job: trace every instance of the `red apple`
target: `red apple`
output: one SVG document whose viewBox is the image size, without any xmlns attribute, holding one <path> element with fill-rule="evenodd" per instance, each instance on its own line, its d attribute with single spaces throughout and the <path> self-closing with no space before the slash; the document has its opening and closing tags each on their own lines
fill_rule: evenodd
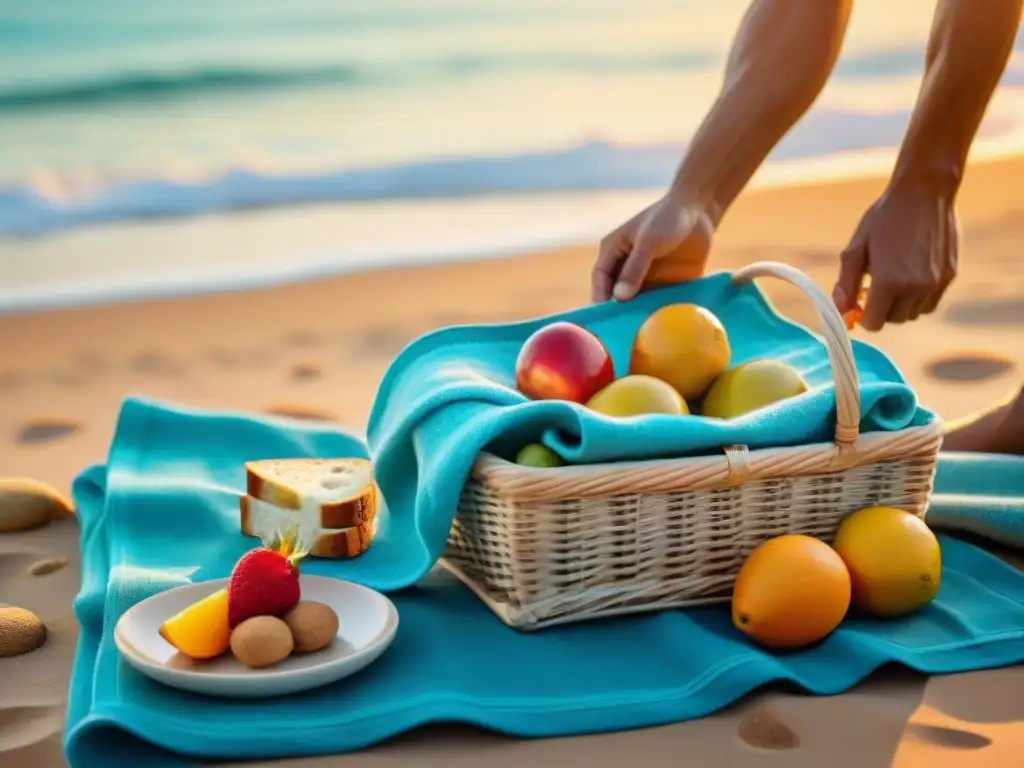
<svg viewBox="0 0 1024 768">
<path fill-rule="evenodd" d="M 596 393 L 614 380 L 614 367 L 608 351 L 597 336 L 576 324 L 562 321 L 553 323 L 534 332 L 526 341 L 521 349 L 516 362 L 516 385 L 521 392 L 532 399 L 545 400 L 565 400 L 585 404 Z"/>
</svg>

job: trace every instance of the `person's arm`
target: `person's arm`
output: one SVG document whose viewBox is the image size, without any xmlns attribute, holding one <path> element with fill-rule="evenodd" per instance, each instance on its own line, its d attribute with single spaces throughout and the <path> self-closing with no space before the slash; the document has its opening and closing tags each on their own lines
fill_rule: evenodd
<svg viewBox="0 0 1024 768">
<path fill-rule="evenodd" d="M 678 282 L 698 277 L 704 272 L 714 232 L 724 214 L 775 145 L 810 107 L 827 81 L 838 56 L 850 14 L 852 0 L 753 0 L 733 43 L 719 95 L 689 145 L 670 189 L 661 199 L 614 230 L 602 240 L 592 274 L 592 297 L 594 301 L 631 299 L 643 286 Z"/>
<path fill-rule="evenodd" d="M 969 150 L 985 112 L 1013 49 L 1022 13 L 1023 0 L 940 0 L 936 10 L 927 51 L 925 75 L 893 175 L 893 183 L 899 183 L 905 179 L 921 180 L 952 195 L 956 194 L 962 179 Z"/>
<path fill-rule="evenodd" d="M 721 92 L 690 144 L 668 195 L 682 203 L 701 205 L 716 224 L 775 145 L 812 105 L 829 78 L 838 57 L 851 10 L 852 0 L 755 0 L 747 11 L 730 51 Z"/>
<path fill-rule="evenodd" d="M 959 244 L 954 201 L 963 178 L 969 149 L 1014 46 L 1024 0 L 939 0 L 926 55 L 926 70 L 914 110 L 887 189 L 862 219 L 850 243 L 841 255 L 840 273 L 832 297 L 843 313 L 855 310 L 866 275 L 872 277 L 860 325 L 875 332 L 888 323 L 905 323 L 935 310 L 957 273 Z"/>
</svg>

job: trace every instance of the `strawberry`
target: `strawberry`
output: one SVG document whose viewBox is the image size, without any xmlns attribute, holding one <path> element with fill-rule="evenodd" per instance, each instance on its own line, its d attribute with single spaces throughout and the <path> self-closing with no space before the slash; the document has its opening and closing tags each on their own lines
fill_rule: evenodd
<svg viewBox="0 0 1024 768">
<path fill-rule="evenodd" d="M 270 543 L 264 542 L 264 546 L 249 551 L 238 560 L 233 569 L 228 582 L 228 621 L 231 628 L 251 617 L 264 615 L 279 616 L 292 609 L 300 600 L 300 587 L 298 563 L 306 553 L 295 550 L 295 538 L 278 535 Z"/>
</svg>

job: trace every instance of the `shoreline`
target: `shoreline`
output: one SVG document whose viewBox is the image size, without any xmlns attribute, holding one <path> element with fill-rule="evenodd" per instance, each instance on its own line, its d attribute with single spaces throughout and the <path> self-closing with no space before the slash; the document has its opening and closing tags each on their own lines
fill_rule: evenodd
<svg viewBox="0 0 1024 768">
<path fill-rule="evenodd" d="M 573 248 L 597 241 L 609 226 L 628 217 L 661 194 L 659 188 L 632 190 L 493 195 L 466 198 L 342 203 L 328 201 L 202 213 L 185 217 L 128 219 L 30 236 L 0 236 L 0 316 L 71 307 L 234 292 L 327 279 L 376 270 L 513 258 L 541 250 Z M 792 190 L 883 182 L 895 157 L 895 147 L 768 164 L 754 178 L 740 202 Z M 241 258 L 181 259 L 182 252 L 198 249 L 228 251 L 256 240 L 249 230 L 260 229 L 280 241 L 295 242 L 294 230 L 314 226 L 328 228 L 356 239 L 356 245 L 339 246 L 340 237 L 322 238 L 314 244 L 280 249 L 253 268 Z M 78 246 L 83 240 L 114 239 L 117 253 L 158 253 L 162 245 L 153 241 L 164 237 L 181 240 L 183 245 L 152 266 L 125 259 L 121 269 L 90 276 L 90 265 L 110 267 L 110 249 L 97 254 Z M 979 142 L 972 154 L 972 172 L 1024 158 L 1023 133 L 1009 138 Z M 422 240 L 399 236 L 403 223 L 411 219 Z M 70 281 L 39 280 L 44 271 L 66 275 L 78 272 Z M 27 254 L 32 266 L 18 266 L 19 251 Z M 52 263 L 40 266 L 39 252 Z"/>
</svg>

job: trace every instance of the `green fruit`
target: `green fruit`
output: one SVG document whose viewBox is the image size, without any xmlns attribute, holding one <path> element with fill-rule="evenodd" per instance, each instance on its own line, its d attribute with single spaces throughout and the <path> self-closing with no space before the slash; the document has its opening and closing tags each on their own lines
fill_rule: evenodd
<svg viewBox="0 0 1024 768">
<path fill-rule="evenodd" d="M 564 466 L 564 462 L 558 454 L 545 445 L 538 443 L 533 443 L 525 446 L 519 451 L 514 462 L 522 466 L 541 468 L 552 468 Z"/>
<path fill-rule="evenodd" d="M 802 376 L 795 369 L 783 362 L 769 359 L 759 359 L 742 364 L 725 372 L 717 377 L 707 392 L 703 401 L 701 412 L 704 416 L 726 419 L 734 418 L 770 405 L 776 402 L 803 394 L 808 388 Z"/>
</svg>

